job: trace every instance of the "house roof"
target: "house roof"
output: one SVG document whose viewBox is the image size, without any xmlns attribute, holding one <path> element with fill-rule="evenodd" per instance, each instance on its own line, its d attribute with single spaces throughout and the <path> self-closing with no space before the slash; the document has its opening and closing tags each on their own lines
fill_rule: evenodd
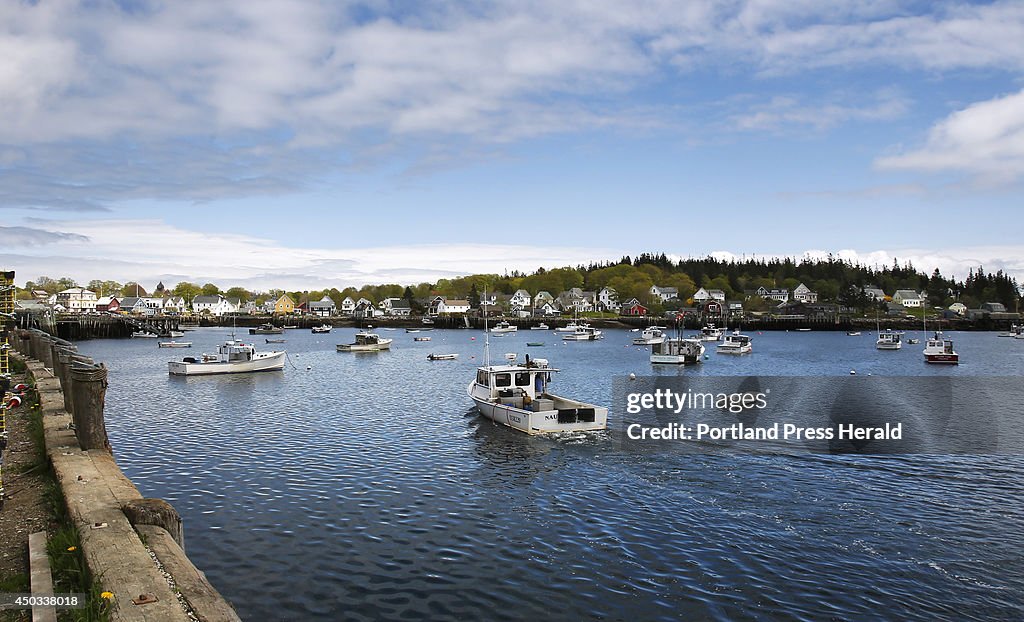
<svg viewBox="0 0 1024 622">
<path fill-rule="evenodd" d="M 443 303 L 447 306 L 469 306 L 469 301 L 461 299 L 446 299 Z"/>
<path fill-rule="evenodd" d="M 898 296 L 903 299 L 920 299 L 919 293 L 913 290 L 901 289 L 895 292 L 894 297 Z"/>
<path fill-rule="evenodd" d="M 217 304 L 223 298 L 219 295 L 202 295 L 196 296 L 193 300 L 193 304 Z M 125 300 L 129 300 L 127 297 Z"/>
<path fill-rule="evenodd" d="M 403 298 L 393 299 L 393 301 L 391 304 L 392 309 L 407 309 L 411 308 L 409 301 Z"/>
</svg>

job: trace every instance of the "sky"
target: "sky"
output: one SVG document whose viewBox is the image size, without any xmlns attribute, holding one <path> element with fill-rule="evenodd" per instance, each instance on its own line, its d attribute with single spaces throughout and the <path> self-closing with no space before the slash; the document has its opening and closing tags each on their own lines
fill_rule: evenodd
<svg viewBox="0 0 1024 622">
<path fill-rule="evenodd" d="M 528 271 L 658 251 L 677 257 L 838 256 L 872 266 L 899 262 L 964 278 L 970 268 L 1004 269 L 1024 281 L 1020 207 L 1024 204 L 1024 2 L 750 0 L 453 2 L 212 1 L 12 0 L 0 5 L 0 267 L 17 270 L 19 282 L 43 276 L 172 284 L 184 280 L 227 287 L 309 289 L 378 283 L 411 284 L 470 273 Z"/>
</svg>

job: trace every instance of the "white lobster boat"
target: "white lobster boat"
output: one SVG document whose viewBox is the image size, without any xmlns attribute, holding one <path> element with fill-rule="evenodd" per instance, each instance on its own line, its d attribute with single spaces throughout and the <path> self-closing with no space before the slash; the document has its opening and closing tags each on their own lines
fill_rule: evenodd
<svg viewBox="0 0 1024 622">
<path fill-rule="evenodd" d="M 562 339 L 568 341 L 591 341 L 601 339 L 603 339 L 603 335 L 602 331 L 596 329 L 588 326 L 577 326 L 574 332 L 563 334 Z"/>
<path fill-rule="evenodd" d="M 563 333 L 574 333 L 577 329 L 582 328 L 590 328 L 589 323 L 585 322 L 578 322 L 574 320 L 569 322 L 566 326 L 556 328 L 554 332 Z"/>
<path fill-rule="evenodd" d="M 701 329 L 701 339 L 704 341 L 720 341 L 724 333 L 724 329 L 716 327 L 713 323 L 710 323 Z"/>
<path fill-rule="evenodd" d="M 902 337 L 901 333 L 887 329 L 887 330 L 879 332 L 876 342 L 876 349 L 883 350 L 899 350 L 902 346 Z"/>
<path fill-rule="evenodd" d="M 724 335 L 723 342 L 716 347 L 716 352 L 723 354 L 746 354 L 752 352 L 752 337 L 741 334 L 737 331 L 736 332 Z"/>
<path fill-rule="evenodd" d="M 214 354 L 202 354 L 199 358 L 187 357 L 180 361 L 170 361 L 168 370 L 170 375 L 182 375 L 186 376 L 224 374 L 283 370 L 286 359 L 286 351 L 257 352 L 253 345 L 234 340 L 229 340 L 220 345 Z"/>
<path fill-rule="evenodd" d="M 691 338 L 675 337 L 666 339 L 661 343 L 653 344 L 650 359 L 651 364 L 670 364 L 683 365 L 700 363 L 706 351 L 701 339 Z"/>
<path fill-rule="evenodd" d="M 181 342 L 171 340 L 173 341 L 158 342 L 158 347 L 163 348 L 188 348 L 192 347 L 192 342 Z"/>
<path fill-rule="evenodd" d="M 513 325 L 506 321 L 503 321 L 496 324 L 490 331 L 495 334 L 517 332 L 518 328 L 517 326 Z"/>
<path fill-rule="evenodd" d="M 332 329 L 332 325 L 328 324 L 321 324 L 323 325 L 311 327 L 311 334 L 323 334 L 330 333 Z"/>
<path fill-rule="evenodd" d="M 633 339 L 633 345 L 652 345 L 662 343 L 666 340 L 665 327 L 651 326 L 643 330 L 640 337 Z"/>
<path fill-rule="evenodd" d="M 527 355 L 525 363 L 520 365 L 513 364 L 478 367 L 475 379 L 468 384 L 467 392 L 481 414 L 491 420 L 530 434 L 561 432 L 602 430 L 607 427 L 607 408 L 559 396 L 548 392 L 547 387 L 551 380 L 552 373 L 559 370 L 550 367 L 545 359 L 531 359 Z"/>
<path fill-rule="evenodd" d="M 954 349 L 952 340 L 944 338 L 942 332 L 936 331 L 933 337 L 927 341 L 926 346 L 923 352 L 926 363 L 945 364 L 959 364 L 959 355 Z"/>
<path fill-rule="evenodd" d="M 361 331 L 355 335 L 355 342 L 351 344 L 338 344 L 336 347 L 337 351 L 366 352 L 386 350 L 390 349 L 393 339 L 389 338 L 381 338 L 378 334 L 367 331 Z"/>
</svg>

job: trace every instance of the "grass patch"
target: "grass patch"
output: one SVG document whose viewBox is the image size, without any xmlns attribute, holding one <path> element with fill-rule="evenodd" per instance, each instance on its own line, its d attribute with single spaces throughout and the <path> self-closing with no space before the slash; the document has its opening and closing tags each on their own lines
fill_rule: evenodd
<svg viewBox="0 0 1024 622">
<path fill-rule="evenodd" d="M 48 539 L 47 548 L 50 561 L 55 593 L 83 593 L 88 596 L 86 605 L 83 609 L 63 610 L 58 612 L 60 620 L 75 622 L 105 622 L 110 619 L 106 600 L 101 597 L 101 588 L 91 575 L 82 552 L 79 532 L 73 525 L 65 524 Z"/>
</svg>

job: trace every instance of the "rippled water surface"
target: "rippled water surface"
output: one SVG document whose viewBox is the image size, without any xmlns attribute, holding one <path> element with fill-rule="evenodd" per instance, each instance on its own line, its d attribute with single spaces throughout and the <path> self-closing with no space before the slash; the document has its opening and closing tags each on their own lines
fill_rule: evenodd
<svg viewBox="0 0 1024 622">
<path fill-rule="evenodd" d="M 1024 602 L 1024 462 L 1019 456 L 909 456 L 745 455 L 674 451 L 639 454 L 622 450 L 617 431 L 556 437 L 530 437 L 476 417 L 465 391 L 482 356 L 481 331 L 431 331 L 432 342 L 418 343 L 401 330 L 381 332 L 395 339 L 394 351 L 370 354 L 336 353 L 334 344 L 352 341 L 353 328 L 325 335 L 286 330 L 287 343 L 263 345 L 263 336 L 250 337 L 262 349 L 287 348 L 291 362 L 283 372 L 200 378 L 168 377 L 165 361 L 213 350 L 229 330 L 208 328 L 186 333 L 193 350 L 158 349 L 154 339 L 81 342 L 79 350 L 110 366 L 106 422 L 118 462 L 144 495 L 168 499 L 184 517 L 187 553 L 247 620 L 428 619 L 676 620 L 681 619 L 1020 619 Z M 612 330 L 602 342 L 562 343 L 553 332 L 526 331 L 492 340 L 492 359 L 508 351 L 543 356 L 564 371 L 556 378 L 557 392 L 608 405 L 613 378 L 631 373 L 735 375 L 905 375 L 1019 375 L 1024 368 L 1024 342 L 984 333 L 952 334 L 964 363 L 957 367 L 925 366 L 919 346 L 878 353 L 872 337 L 816 332 L 756 334 L 753 356 L 715 356 L 697 368 L 652 370 L 645 351 L 628 345 L 635 333 Z M 426 361 L 429 352 L 459 352 L 457 361 Z M 545 341 L 545 347 L 525 348 L 526 341 Z"/>
</svg>

